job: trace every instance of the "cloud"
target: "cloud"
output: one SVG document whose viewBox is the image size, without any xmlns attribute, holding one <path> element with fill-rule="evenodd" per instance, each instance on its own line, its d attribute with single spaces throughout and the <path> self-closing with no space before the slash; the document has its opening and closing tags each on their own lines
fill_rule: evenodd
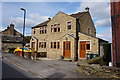
<svg viewBox="0 0 120 80">
<path fill-rule="evenodd" d="M 87 7 L 91 8 L 90 9 L 91 14 L 92 12 L 92 17 L 96 17 L 103 18 L 110 17 L 108 16 L 110 8 L 109 5 L 109 3 L 107 2 L 83 2 L 81 3 L 80 4 L 80 5 L 77 11 L 82 11 Z M 103 14 L 105 15 L 102 15 Z"/>
<path fill-rule="evenodd" d="M 111 25 L 111 18 L 106 18 L 108 19 L 100 19 L 95 21 L 95 26 L 98 27 L 110 27 Z"/>
<path fill-rule="evenodd" d="M 89 7 L 89 10 L 95 25 L 97 31 L 100 31 L 96 33 L 97 37 L 107 40 L 111 42 L 112 42 L 112 38 L 111 35 L 112 37 L 111 32 L 112 34 L 110 27 L 111 29 L 111 23 L 110 8 L 110 3 L 108 2 L 83 2 L 81 3 L 80 4 L 80 5 L 76 11 L 77 12 L 81 12 L 85 11 L 85 8 L 88 7 Z"/>
<path fill-rule="evenodd" d="M 48 18 L 48 16 L 41 16 L 38 14 L 29 14 L 27 18 L 26 19 L 26 26 L 25 27 L 27 28 L 25 32 L 26 32 L 26 35 L 30 35 L 31 33 L 31 27 L 35 26 L 36 25 L 41 23 L 42 22 L 46 21 Z M 11 22 L 15 24 L 15 28 L 20 32 L 22 32 L 23 24 L 23 19 L 24 21 L 23 17 L 10 17 L 9 19 L 9 23 L 11 23 Z"/>
<path fill-rule="evenodd" d="M 27 18 L 26 19 L 26 27 L 31 27 L 36 25 L 48 19 L 48 16 L 41 16 L 38 14 L 29 14 Z M 16 18 L 11 17 L 9 20 L 9 21 L 14 23 L 17 27 L 21 27 L 23 23 L 23 17 L 14 17 Z"/>
<path fill-rule="evenodd" d="M 109 20 L 110 19 L 110 3 L 107 2 L 82 2 L 76 12 L 79 12 L 84 10 L 84 12 L 86 7 L 89 7 L 90 10 L 90 13 L 91 13 L 93 20 L 95 20 L 96 23 L 95 24 L 97 28 L 99 26 L 99 23 L 101 25 L 101 28 L 103 25 L 104 27 L 109 26 L 110 20 Z M 101 23 L 100 21 L 102 21 Z M 106 23 L 106 22 L 108 22 Z M 105 25 L 105 26 L 104 25 Z"/>
<path fill-rule="evenodd" d="M 0 28 L 0 32 L 4 30 L 1 26 Z"/>
<path fill-rule="evenodd" d="M 101 33 L 97 33 L 96 36 L 105 40 L 109 41 L 111 44 L 112 40 L 112 32 L 110 27 L 108 30 L 101 31 Z"/>
</svg>

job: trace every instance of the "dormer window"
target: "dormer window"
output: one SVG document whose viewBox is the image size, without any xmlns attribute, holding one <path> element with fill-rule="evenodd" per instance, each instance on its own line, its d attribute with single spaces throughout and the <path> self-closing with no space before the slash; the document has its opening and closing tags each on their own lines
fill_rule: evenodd
<svg viewBox="0 0 120 80">
<path fill-rule="evenodd" d="M 67 22 L 67 29 L 70 30 L 71 28 L 72 23 L 71 22 Z"/>
</svg>

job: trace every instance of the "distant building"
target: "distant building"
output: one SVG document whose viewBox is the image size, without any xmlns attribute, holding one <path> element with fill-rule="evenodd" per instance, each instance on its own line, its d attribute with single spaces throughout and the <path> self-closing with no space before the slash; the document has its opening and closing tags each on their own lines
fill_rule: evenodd
<svg viewBox="0 0 120 80">
<path fill-rule="evenodd" d="M 119 1 L 117 2 L 112 2 L 113 0 L 111 0 L 111 14 L 112 26 L 112 46 L 113 50 L 112 48 L 113 52 L 113 56 L 112 54 L 113 58 L 112 62 L 113 60 L 113 66 L 118 67 L 120 67 L 120 1 L 116 0 L 114 1 Z"/>
<path fill-rule="evenodd" d="M 85 12 L 77 12 L 79 13 L 69 15 L 62 12 L 61 11 L 56 14 L 52 19 L 50 18 L 48 18 L 48 20 L 42 23 L 32 27 L 32 34 L 30 42 L 30 47 L 36 51 L 40 52 L 41 53 L 46 53 L 47 57 L 49 58 L 53 58 L 58 59 L 62 56 L 64 56 L 64 58 L 75 60 L 76 57 L 80 59 L 87 59 L 88 55 L 90 55 L 91 54 L 96 56 L 97 55 L 101 56 L 104 54 L 103 51 L 102 42 L 105 43 L 107 43 L 107 41 L 105 41 L 96 37 L 96 30 L 90 14 L 89 12 L 89 8 L 87 7 Z M 100 53 L 101 51 L 102 53 L 102 54 Z"/>
<path fill-rule="evenodd" d="M 23 47 L 22 46 L 22 34 L 15 30 L 14 28 L 14 24 L 9 24 L 11 25 L 6 28 L 8 29 L 6 29 L 1 32 L 0 33 L 2 38 L 1 43 L 2 41 L 2 51 L 4 52 L 8 52 L 9 48 Z"/>
</svg>

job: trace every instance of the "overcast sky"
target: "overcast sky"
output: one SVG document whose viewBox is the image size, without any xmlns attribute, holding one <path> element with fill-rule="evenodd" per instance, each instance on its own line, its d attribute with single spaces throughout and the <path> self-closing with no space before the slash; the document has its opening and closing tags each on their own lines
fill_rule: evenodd
<svg viewBox="0 0 120 80">
<path fill-rule="evenodd" d="M 85 11 L 85 7 L 89 7 L 90 9 L 90 13 L 94 22 L 95 27 L 97 32 L 97 37 L 104 39 L 111 42 L 111 25 L 110 8 L 110 4 L 107 0 L 107 2 L 27 2 L 11 2 L 5 1 L 7 2 L 2 2 L 2 5 L 0 2 L 0 10 L 2 6 L 2 11 L 0 11 L 2 14 L 2 26 L 1 24 L 2 28 L 0 28 L 0 31 L 5 29 L 10 23 L 14 23 L 15 25 L 15 29 L 22 33 L 23 21 L 23 11 L 20 10 L 21 7 L 26 9 L 27 10 L 26 27 L 25 35 L 31 35 L 31 27 L 36 25 L 48 19 L 48 17 L 53 17 L 60 11 L 61 11 L 67 14 L 73 14 L 78 12 L 82 12 Z"/>
</svg>

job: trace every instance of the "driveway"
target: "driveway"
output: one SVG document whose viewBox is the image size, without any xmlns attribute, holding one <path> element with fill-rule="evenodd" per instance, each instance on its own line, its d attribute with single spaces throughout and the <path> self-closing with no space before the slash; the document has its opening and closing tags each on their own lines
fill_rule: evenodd
<svg viewBox="0 0 120 80">
<path fill-rule="evenodd" d="M 74 62 L 65 61 L 57 60 L 52 60 L 40 59 L 35 61 L 35 60 L 28 59 L 18 56 L 16 56 L 13 54 L 6 53 L 2 55 L 5 57 L 4 59 L 11 63 L 15 64 L 20 67 L 21 67 L 27 71 L 32 73 L 36 74 L 37 77 L 48 78 L 95 78 L 94 76 L 90 76 L 85 74 L 76 72 L 75 69 L 77 68 L 76 64 L 78 63 Z"/>
</svg>

